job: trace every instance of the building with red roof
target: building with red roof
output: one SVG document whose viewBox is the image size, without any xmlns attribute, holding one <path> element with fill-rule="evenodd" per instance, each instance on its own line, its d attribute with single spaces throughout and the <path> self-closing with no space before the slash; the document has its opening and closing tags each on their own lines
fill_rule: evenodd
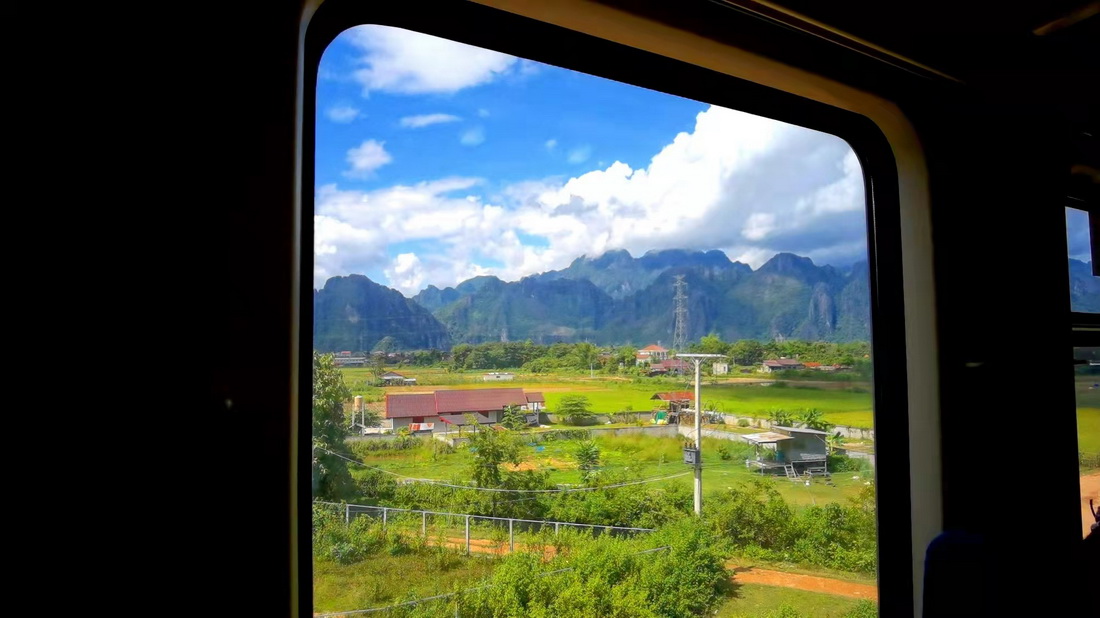
<svg viewBox="0 0 1100 618">
<path fill-rule="evenodd" d="M 541 393 L 525 393 L 522 388 L 488 388 L 461 390 L 440 390 L 430 393 L 388 393 L 385 398 L 385 418 L 394 430 L 411 425 L 418 425 L 421 430 L 446 431 L 452 426 L 467 424 L 466 414 L 472 414 L 479 424 L 499 423 L 506 406 L 516 406 L 522 409 L 537 411 L 545 401 Z"/>
</svg>

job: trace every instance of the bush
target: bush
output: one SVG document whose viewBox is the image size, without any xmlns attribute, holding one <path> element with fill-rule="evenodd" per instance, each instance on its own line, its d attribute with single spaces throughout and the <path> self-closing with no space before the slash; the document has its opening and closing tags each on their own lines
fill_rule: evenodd
<svg viewBox="0 0 1100 618">
<path fill-rule="evenodd" d="M 869 460 L 858 458 L 853 458 L 846 455 L 838 454 L 834 453 L 827 456 L 827 465 L 830 472 L 861 472 L 870 471 L 871 467 Z"/>
<path fill-rule="evenodd" d="M 738 420 L 737 425 L 739 427 L 745 428 L 750 426 L 750 422 L 747 418 L 742 418 Z"/>
<path fill-rule="evenodd" d="M 718 447 L 717 452 L 721 460 L 725 460 L 726 461 L 731 460 L 732 456 L 727 446 L 723 445 Z"/>
</svg>

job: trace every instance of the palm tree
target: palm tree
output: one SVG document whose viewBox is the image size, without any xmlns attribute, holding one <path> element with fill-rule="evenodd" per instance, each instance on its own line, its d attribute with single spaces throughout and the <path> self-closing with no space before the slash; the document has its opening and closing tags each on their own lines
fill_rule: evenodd
<svg viewBox="0 0 1100 618">
<path fill-rule="evenodd" d="M 826 432 L 832 429 L 833 425 L 825 420 L 823 412 L 815 408 L 811 408 L 803 411 L 799 416 L 799 420 L 803 427 Z"/>
</svg>

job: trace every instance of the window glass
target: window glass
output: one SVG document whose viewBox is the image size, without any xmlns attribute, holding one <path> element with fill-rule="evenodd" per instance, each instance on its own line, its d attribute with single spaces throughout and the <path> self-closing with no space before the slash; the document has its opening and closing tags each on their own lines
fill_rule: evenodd
<svg viewBox="0 0 1100 618">
<path fill-rule="evenodd" d="M 1072 311 L 1079 312 L 1096 313 L 1100 312 L 1100 278 L 1093 276 L 1092 272 L 1089 219 L 1087 212 L 1067 207 L 1066 211 L 1071 303 Z"/>
<path fill-rule="evenodd" d="M 1082 534 L 1087 537 L 1095 520 L 1093 509 L 1100 510 L 1100 348 L 1092 347 L 1075 348 L 1075 359 L 1086 362 L 1076 365 L 1075 386 L 1077 401 L 1079 461 L 1081 470 Z"/>
<path fill-rule="evenodd" d="M 371 611 L 386 615 L 650 615 L 866 616 L 877 614 L 875 472 L 866 209 L 862 170 L 852 148 L 836 136 L 401 29 L 366 25 L 343 32 L 323 54 L 317 91 L 313 337 L 313 548 L 315 612 Z M 701 478 L 701 509 L 696 512 L 696 477 Z"/>
</svg>

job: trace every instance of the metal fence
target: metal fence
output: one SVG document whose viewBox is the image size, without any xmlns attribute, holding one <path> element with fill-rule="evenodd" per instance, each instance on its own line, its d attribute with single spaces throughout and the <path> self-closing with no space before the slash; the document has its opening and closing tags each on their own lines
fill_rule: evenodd
<svg viewBox="0 0 1100 618">
<path fill-rule="evenodd" d="M 564 534 L 583 532 L 596 536 L 607 534 L 620 537 L 655 531 L 648 528 L 605 526 L 567 522 L 498 517 L 363 505 L 319 502 L 334 508 L 342 508 L 345 522 L 349 524 L 358 517 L 368 517 L 381 522 L 383 527 L 411 533 L 418 533 L 426 539 L 434 538 L 443 545 L 457 549 L 463 548 L 467 554 L 474 553 L 504 554 L 516 551 L 517 546 L 521 549 L 546 545 L 546 541 Z"/>
</svg>

